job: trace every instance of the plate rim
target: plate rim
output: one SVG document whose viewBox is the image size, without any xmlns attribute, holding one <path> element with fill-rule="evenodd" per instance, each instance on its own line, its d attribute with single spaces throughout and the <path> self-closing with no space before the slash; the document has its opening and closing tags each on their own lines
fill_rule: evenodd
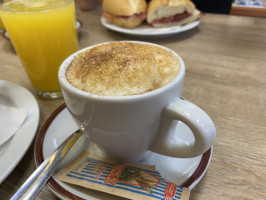
<svg viewBox="0 0 266 200">
<path fill-rule="evenodd" d="M 140 29 L 141 27 L 146 26 L 146 24 L 142 24 L 139 26 L 135 28 L 131 29 L 123 28 L 107 22 L 105 18 L 102 15 L 100 20 L 102 25 L 108 29 L 114 31 L 125 34 L 129 35 L 147 37 L 152 37 L 165 36 L 169 36 L 175 34 L 181 33 L 182 32 L 187 31 L 196 27 L 200 24 L 200 19 L 197 20 L 181 26 L 174 26 L 163 28 L 153 28 L 151 25 L 145 32 L 145 29 Z"/>
<path fill-rule="evenodd" d="M 37 167 L 44 161 L 43 152 L 43 144 L 46 133 L 49 127 L 53 121 L 56 117 L 58 115 L 65 109 L 67 109 L 65 103 L 64 103 L 58 107 L 47 119 L 39 131 L 36 138 L 34 148 L 34 154 L 35 162 Z M 184 187 L 190 187 L 199 181 L 199 180 L 205 173 L 207 169 L 211 159 L 212 151 L 212 146 L 211 148 L 207 150 L 203 155 L 202 153 L 202 157 L 198 166 L 192 175 L 180 186 Z M 79 200 L 84 200 L 84 199 L 74 194 L 67 190 L 57 183 L 53 176 L 48 180 L 47 184 L 50 188 L 54 194 L 58 195 L 65 198 L 69 198 Z"/>
<path fill-rule="evenodd" d="M 14 159 L 8 163 L 8 167 L 5 167 L 2 174 L 0 174 L 0 184 L 8 177 L 23 158 L 26 153 L 31 145 L 36 135 L 39 124 L 40 114 L 39 106 L 37 101 L 32 93 L 28 90 L 22 86 L 12 82 L 4 80 L 0 80 L 0 85 L 5 84 L 5 86 L 8 85 L 15 88 L 15 89 L 23 91 L 24 94 L 28 96 L 28 97 L 31 101 L 26 104 L 30 104 L 29 108 L 30 110 L 34 115 L 29 118 L 27 117 L 20 128 L 17 131 L 13 137 L 9 139 L 10 141 L 7 147 L 3 150 L 4 152 L 0 155 L 0 160 L 6 158 L 1 158 L 4 156 L 11 152 L 13 152 L 11 153 L 17 152 L 14 157 L 16 158 Z M 23 143 L 19 149 L 18 145 L 14 144 L 14 140 L 22 135 L 21 133 L 23 126 L 30 126 L 26 124 L 29 123 L 32 129 L 32 131 L 30 135 L 32 137 L 28 138 L 27 143 Z M 29 120 L 33 120 L 32 122 Z M 16 149 L 16 151 L 12 150 Z M 6 159 L 5 162 L 7 162 Z"/>
</svg>

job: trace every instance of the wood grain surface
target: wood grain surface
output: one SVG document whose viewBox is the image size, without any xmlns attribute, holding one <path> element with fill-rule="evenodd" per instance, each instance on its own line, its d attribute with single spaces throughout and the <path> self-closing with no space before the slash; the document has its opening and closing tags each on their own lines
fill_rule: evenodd
<svg viewBox="0 0 266 200">
<path fill-rule="evenodd" d="M 78 17 L 83 23 L 79 36 L 79 49 L 95 44 L 109 41 L 126 40 L 139 40 L 161 44 L 174 50 L 182 57 L 186 65 L 186 73 L 183 96 L 198 105 L 208 113 L 214 121 L 217 131 L 217 137 L 214 144 L 214 149 L 211 162 L 207 172 L 203 178 L 191 192 L 190 200 L 266 200 L 266 194 L 266 18 L 260 18 L 225 15 L 205 14 L 197 28 L 171 37 L 155 39 L 136 38 L 111 31 L 102 26 L 100 22 L 101 8 L 87 12 L 80 11 Z M 4 38 L 0 36 L 0 79 L 7 80 L 21 85 L 35 94 L 33 89 L 10 42 Z M 33 150 L 33 143 L 24 157 L 15 169 L 0 186 L 0 199 L 9 199 L 35 169 Z M 63 99 L 51 100 L 41 98 L 35 95 L 40 107 L 40 127 L 52 112 L 63 103 Z M 55 200 L 57 198 L 46 185 L 35 199 L 42 200 Z"/>
</svg>

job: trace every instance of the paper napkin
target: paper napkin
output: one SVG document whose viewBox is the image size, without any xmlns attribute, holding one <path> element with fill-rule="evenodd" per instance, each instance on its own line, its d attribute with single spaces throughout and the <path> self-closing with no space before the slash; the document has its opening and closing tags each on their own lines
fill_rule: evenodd
<svg viewBox="0 0 266 200">
<path fill-rule="evenodd" d="M 23 123 L 27 116 L 28 111 L 27 110 L 26 108 L 19 108 L 2 105 L 0 105 L 0 146 L 6 142 L 9 138 L 13 136 Z"/>
</svg>

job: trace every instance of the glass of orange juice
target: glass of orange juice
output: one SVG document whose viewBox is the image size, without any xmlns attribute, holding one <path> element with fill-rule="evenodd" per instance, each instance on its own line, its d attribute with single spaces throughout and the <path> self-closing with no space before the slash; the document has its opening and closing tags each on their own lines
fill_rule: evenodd
<svg viewBox="0 0 266 200">
<path fill-rule="evenodd" d="M 78 50 L 78 43 L 76 27 L 75 8 L 74 0 L 14 0 L 4 3 L 0 9 L 0 16 L 18 55 L 30 80 L 38 95 L 49 98 L 57 98 L 62 96 L 59 85 L 57 75 L 58 69 L 62 61 L 74 52 Z"/>
</svg>

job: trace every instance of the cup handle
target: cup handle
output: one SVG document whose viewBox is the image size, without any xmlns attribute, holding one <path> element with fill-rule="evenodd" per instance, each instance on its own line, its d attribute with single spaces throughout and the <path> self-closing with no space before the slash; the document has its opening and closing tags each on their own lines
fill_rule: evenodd
<svg viewBox="0 0 266 200">
<path fill-rule="evenodd" d="M 150 148 L 151 151 L 161 154 L 173 157 L 186 158 L 198 156 L 202 154 L 208 150 L 212 146 L 216 136 L 216 130 L 213 122 L 209 116 L 200 108 L 194 104 L 186 100 L 182 99 L 179 99 L 167 105 L 162 114 L 161 123 L 159 131 Z M 188 126 L 194 135 L 195 141 L 194 143 L 190 144 L 186 142 L 182 142 L 178 141 L 178 132 L 173 131 L 172 124 L 174 120 L 182 121 L 184 123 Z"/>
</svg>

